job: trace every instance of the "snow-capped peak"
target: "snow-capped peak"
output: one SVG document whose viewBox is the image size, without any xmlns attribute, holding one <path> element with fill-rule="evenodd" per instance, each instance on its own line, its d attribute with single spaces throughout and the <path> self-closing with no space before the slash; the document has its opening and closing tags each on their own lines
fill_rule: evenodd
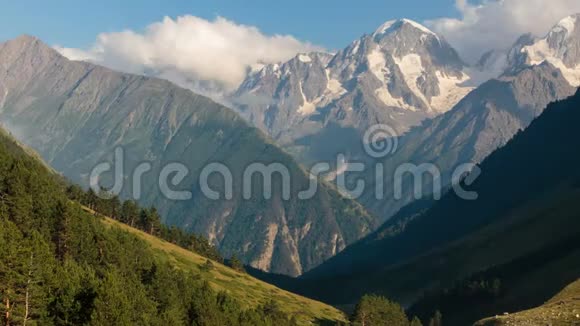
<svg viewBox="0 0 580 326">
<path fill-rule="evenodd" d="M 400 19 L 398 20 L 394 20 L 388 21 L 381 25 L 373 34 L 373 36 L 377 36 L 386 35 L 401 29 L 404 26 L 411 26 L 420 31 L 426 34 L 429 34 L 438 37 L 435 33 L 426 27 L 412 20 L 408 19 Z"/>
<path fill-rule="evenodd" d="M 308 63 L 312 62 L 312 58 L 307 54 L 298 54 L 297 59 L 298 57 L 298 60 L 304 63 Z"/>
<path fill-rule="evenodd" d="M 572 15 L 565 18 L 560 21 L 557 25 L 553 27 L 550 33 L 556 33 L 565 32 L 567 37 L 569 37 L 575 30 L 577 26 L 576 25 L 580 16 L 580 14 L 575 14 L 577 15 Z"/>
<path fill-rule="evenodd" d="M 423 25 L 411 20 L 407 19 L 402 19 L 403 22 L 409 24 L 414 27 L 420 30 L 425 33 L 431 34 L 436 36 L 436 34 L 432 31 Z"/>
<path fill-rule="evenodd" d="M 526 45 L 522 47 L 519 54 L 523 56 L 523 60 L 519 60 L 526 65 L 538 65 L 544 62 L 548 62 L 560 69 L 562 73 L 571 85 L 576 86 L 580 86 L 580 54 L 577 50 L 580 46 L 580 30 L 577 25 L 580 18 L 580 14 L 576 14 L 563 19 L 551 29 L 549 33 L 543 38 L 533 40 Z"/>
<path fill-rule="evenodd" d="M 392 26 L 398 21 L 396 20 L 391 20 L 384 23 L 380 26 L 376 30 L 373 34 L 374 36 L 384 34 L 391 30 Z"/>
</svg>

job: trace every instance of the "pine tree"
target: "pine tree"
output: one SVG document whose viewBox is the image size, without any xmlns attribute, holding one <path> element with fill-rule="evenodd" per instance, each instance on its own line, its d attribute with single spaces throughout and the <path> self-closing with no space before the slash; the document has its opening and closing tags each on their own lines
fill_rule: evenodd
<svg viewBox="0 0 580 326">
<path fill-rule="evenodd" d="M 26 180 L 27 171 L 23 163 L 16 162 L 12 166 L 9 174 L 5 181 L 7 190 L 6 195 L 6 200 L 8 204 L 8 211 L 10 219 L 18 225 L 20 226 L 21 230 L 30 230 L 32 227 L 32 219 L 28 218 L 32 214 L 33 208 L 33 201 L 31 196 L 27 189 Z"/>
<path fill-rule="evenodd" d="M 84 203 L 88 208 L 92 210 L 96 210 L 98 202 L 99 199 L 97 195 L 93 190 L 94 189 L 90 188 L 87 193 L 85 197 L 85 203 Z"/>
<path fill-rule="evenodd" d="M 131 299 L 128 295 L 127 287 L 129 286 L 117 271 L 113 270 L 106 274 L 102 283 L 97 292 L 97 297 L 95 301 L 95 314 L 92 322 L 96 325 L 128 325 L 132 324 L 131 315 Z"/>
<path fill-rule="evenodd" d="M 55 230 L 54 240 L 56 248 L 57 257 L 60 261 L 64 261 L 67 256 L 69 251 L 70 233 L 71 218 L 67 202 L 59 201 L 56 206 L 54 217 L 56 227 Z"/>
<path fill-rule="evenodd" d="M 230 259 L 229 264 L 231 268 L 239 272 L 245 273 L 245 269 L 242 262 L 238 259 L 236 255 L 233 255 Z"/>
<path fill-rule="evenodd" d="M 147 228 L 148 228 L 148 233 L 152 235 L 155 235 L 158 230 L 160 230 L 161 226 L 161 219 L 159 214 L 156 208 L 155 207 L 151 207 L 149 211 L 148 218 L 149 216 Z"/>
<path fill-rule="evenodd" d="M 91 320 L 94 309 L 94 302 L 97 295 L 96 290 L 98 284 L 98 280 L 93 269 L 87 265 L 82 266 L 71 260 L 67 260 L 57 267 L 56 271 L 60 275 L 67 275 L 58 279 L 55 288 L 47 307 L 47 319 L 56 325 L 87 325 Z"/>
<path fill-rule="evenodd" d="M 388 325 L 393 326 L 405 326 L 409 325 L 409 321 L 404 311 L 401 306 L 383 297 L 374 295 L 365 295 L 358 303 L 351 318 L 352 325 L 361 326 Z"/>
<path fill-rule="evenodd" d="M 140 229 L 152 235 L 154 235 L 161 227 L 161 220 L 156 208 L 153 207 L 149 209 L 142 209 L 140 215 Z"/>
<path fill-rule="evenodd" d="M 119 197 L 115 195 L 109 200 L 110 210 L 110 217 L 116 220 L 120 220 L 121 210 L 121 203 Z"/>
<path fill-rule="evenodd" d="M 137 227 L 142 230 L 145 231 L 147 230 L 149 221 L 149 211 L 146 209 L 142 208 L 140 211 L 139 215 L 139 219 Z"/>
<path fill-rule="evenodd" d="M 82 189 L 82 188 L 76 185 L 71 185 L 69 186 L 68 186 L 66 191 L 67 195 L 68 198 L 74 201 L 80 202 L 84 202 L 85 198 L 85 194 Z"/>
<path fill-rule="evenodd" d="M 134 201 L 130 200 L 128 200 L 123 202 L 121 210 L 121 221 L 131 226 L 131 227 L 135 227 L 135 223 L 136 224 L 139 217 L 139 209 L 137 205 Z"/>
<path fill-rule="evenodd" d="M 442 326 L 442 315 L 440 311 L 438 310 L 437 310 L 434 315 L 431 319 L 429 323 L 429 326 Z"/>
<path fill-rule="evenodd" d="M 0 295 L 2 299 L 3 317 L 5 325 L 11 325 L 12 323 L 14 308 L 14 303 L 17 297 L 19 284 L 24 283 L 24 276 L 26 268 L 26 258 L 25 248 L 22 246 L 23 242 L 23 238 L 22 234 L 12 222 L 2 218 L 0 221 Z"/>
<path fill-rule="evenodd" d="M 23 309 L 22 318 L 22 324 L 26 326 L 29 321 L 38 321 L 46 310 L 48 283 L 51 282 L 53 275 L 53 266 L 55 266 L 51 251 L 47 243 L 43 240 L 41 235 L 34 230 L 26 241 L 25 245 L 28 249 L 26 252 L 26 261 L 24 279 L 24 283 L 21 290 L 21 298 L 20 305 Z"/>
<path fill-rule="evenodd" d="M 45 309 L 45 289 L 42 283 L 48 279 L 53 265 L 50 256 L 50 251 L 47 245 L 36 231 L 31 231 L 29 236 L 24 237 L 13 222 L 2 220 L 0 224 L 0 294 L 2 298 L 3 314 L 6 325 L 17 323 L 25 325 L 30 321 L 39 317 Z"/>
<path fill-rule="evenodd" d="M 419 318 L 415 316 L 410 323 L 410 326 L 422 326 L 422 323 Z"/>
</svg>

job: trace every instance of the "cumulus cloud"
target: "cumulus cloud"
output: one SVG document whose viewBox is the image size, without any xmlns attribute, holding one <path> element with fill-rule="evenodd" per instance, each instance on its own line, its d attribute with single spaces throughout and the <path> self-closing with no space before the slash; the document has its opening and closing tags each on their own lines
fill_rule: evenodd
<svg viewBox="0 0 580 326">
<path fill-rule="evenodd" d="M 272 63 L 288 60 L 300 52 L 320 51 L 324 49 L 312 44 L 300 41 L 290 35 L 265 35 L 255 27 L 238 24 L 222 17 L 218 17 L 212 21 L 189 15 L 174 19 L 166 17 L 161 21 L 152 24 L 142 33 L 129 30 L 120 32 L 99 34 L 92 48 L 87 50 L 59 47 L 54 47 L 70 60 L 83 60 L 98 63 L 116 70 L 157 76 L 168 79 L 183 86 L 195 89 L 216 91 L 233 89 L 240 84 L 249 69 L 257 65 Z"/>
<path fill-rule="evenodd" d="M 515 42 L 520 35 L 527 33 L 531 33 L 536 36 L 542 36 L 548 32 L 551 27 L 564 17 L 580 12 L 580 1 L 576 0 L 484 0 L 475 5 L 467 0 L 456 0 L 456 6 L 461 14 L 460 19 L 446 18 L 427 21 L 426 24 L 436 32 L 444 36 L 458 51 L 468 61 L 474 62 L 485 52 L 491 49 L 506 49 Z"/>
</svg>

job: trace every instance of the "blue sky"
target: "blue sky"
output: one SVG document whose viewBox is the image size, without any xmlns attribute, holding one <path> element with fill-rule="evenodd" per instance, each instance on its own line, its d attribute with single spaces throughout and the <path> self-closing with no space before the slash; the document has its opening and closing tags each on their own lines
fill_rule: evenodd
<svg viewBox="0 0 580 326">
<path fill-rule="evenodd" d="M 216 83 L 219 89 L 234 90 L 245 77 L 248 70 L 266 64 L 283 62 L 301 53 L 316 51 L 333 51 L 342 49 L 365 33 L 371 33 L 385 21 L 400 18 L 408 18 L 424 24 L 449 42 L 466 62 L 473 63 L 490 50 L 507 50 L 524 32 L 542 36 L 561 19 L 571 14 L 580 12 L 580 1 L 575 0 L 308 0 L 277 1 L 273 0 L 109 0 L 93 1 L 65 0 L 43 1 L 20 0 L 3 3 L 0 22 L 0 41 L 10 39 L 24 33 L 37 36 L 71 60 L 86 60 L 117 70 L 140 74 L 156 71 L 162 71 L 160 76 L 188 88 L 190 81 L 202 80 Z"/>
<path fill-rule="evenodd" d="M 128 29 L 139 31 L 151 23 L 159 21 L 165 16 L 174 17 L 187 14 L 208 19 L 212 19 L 219 15 L 239 23 L 258 27 L 264 34 L 289 34 L 301 39 L 332 49 L 343 47 L 364 33 L 371 32 L 384 21 L 396 18 L 408 18 L 420 21 L 427 19 L 441 17 L 453 17 L 459 15 L 452 0 L 314 0 L 273 1 L 269 0 L 210 0 L 204 1 L 166 0 L 112 0 L 90 1 L 67 0 L 41 1 L 20 0 L 3 3 L 0 24 L 0 40 L 10 39 L 24 33 L 35 35 L 50 44 L 57 44 L 69 47 L 86 48 L 93 43 L 97 34 Z"/>
</svg>

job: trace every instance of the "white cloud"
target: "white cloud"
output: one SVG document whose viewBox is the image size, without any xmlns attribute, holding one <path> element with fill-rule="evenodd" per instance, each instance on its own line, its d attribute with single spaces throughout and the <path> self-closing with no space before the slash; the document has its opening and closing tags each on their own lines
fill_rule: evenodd
<svg viewBox="0 0 580 326">
<path fill-rule="evenodd" d="M 162 21 L 151 24 L 142 34 L 129 30 L 120 32 L 99 34 L 93 47 L 87 50 L 58 47 L 54 47 L 69 59 L 92 61 L 117 70 L 140 74 L 144 73 L 169 79 L 183 86 L 195 89 L 230 90 L 238 86 L 245 76 L 248 69 L 257 64 L 264 63 L 273 63 L 288 60 L 300 52 L 319 51 L 324 50 L 309 43 L 302 42 L 291 36 L 285 35 L 265 35 L 255 27 L 238 24 L 218 16 L 213 22 L 194 16 L 182 16 L 175 19 L 165 17 Z"/>
<path fill-rule="evenodd" d="M 518 37 L 526 33 L 531 33 L 537 36 L 542 36 L 548 32 L 551 27 L 564 17 L 580 12 L 580 0 L 484 0 L 475 5 L 467 0 L 456 0 L 456 6 L 461 14 L 461 19 L 444 18 L 427 21 L 426 25 L 430 26 L 434 31 L 444 36 L 458 51 L 467 61 L 475 61 L 485 52 L 491 49 L 502 49 L 507 48 L 515 42 Z"/>
<path fill-rule="evenodd" d="M 118 70 L 134 73 L 152 75 L 168 79 L 180 85 L 210 95 L 235 88 L 244 78 L 248 69 L 259 64 L 274 63 L 287 60 L 301 52 L 323 51 L 322 48 L 287 35 L 266 35 L 255 27 L 238 24 L 223 17 L 218 17 L 211 21 L 188 15 L 173 19 L 168 17 L 147 27 L 144 32 L 126 31 L 100 34 L 90 49 L 54 47 L 69 59 L 90 61 Z M 481 0 L 476 4 L 471 0 L 456 0 L 456 6 L 461 14 L 460 18 L 444 18 L 429 20 L 425 24 L 448 40 L 468 62 L 475 62 L 483 53 L 493 49 L 505 49 L 510 47 L 519 36 L 528 32 L 541 37 L 559 20 L 571 14 L 580 12 L 580 0 Z"/>
</svg>

